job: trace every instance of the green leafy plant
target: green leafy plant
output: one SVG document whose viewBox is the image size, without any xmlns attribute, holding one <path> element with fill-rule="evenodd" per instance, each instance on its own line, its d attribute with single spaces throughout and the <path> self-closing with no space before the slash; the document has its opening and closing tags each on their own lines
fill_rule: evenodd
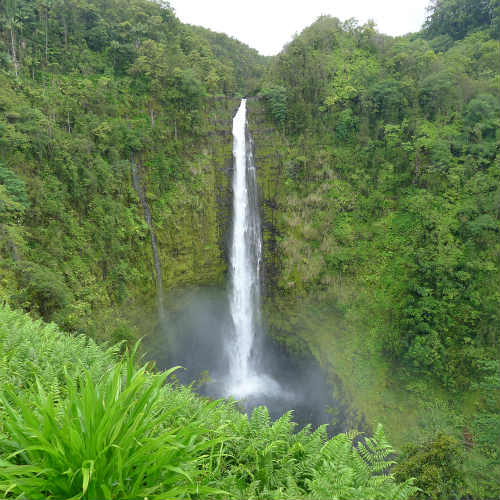
<svg viewBox="0 0 500 500">
<path fill-rule="evenodd" d="M 395 468 L 394 474 L 400 481 L 412 477 L 416 478 L 416 484 L 420 490 L 418 498 L 430 498 L 434 499 L 451 498 L 461 498 L 464 494 L 464 474 L 462 464 L 464 456 L 458 441 L 451 436 L 440 433 L 419 446 L 414 444 L 406 446 L 400 462 Z"/>
<path fill-rule="evenodd" d="M 389 457 L 395 450 L 388 443 L 380 424 L 373 436 L 358 442 L 357 447 L 352 442 L 358 433 L 345 433 L 337 435 L 325 444 L 321 450 L 317 465 L 314 469 L 313 477 L 309 482 L 313 498 L 338 498 L 354 500 L 364 498 L 377 500 L 394 499 L 407 499 L 418 491 L 412 478 L 400 483 L 394 482 L 394 476 L 386 471 L 396 462 Z"/>
<path fill-rule="evenodd" d="M 159 375 L 147 374 L 145 367 L 136 370 L 132 354 L 126 361 L 118 363 L 95 384 L 88 370 L 76 379 L 66 379 L 68 389 L 67 400 L 59 401 L 38 382 L 36 390 L 29 398 L 17 395 L 14 387 L 5 387 L 0 396 L 5 418 L 3 424 L 8 439 L 3 440 L 2 447 L 12 450 L 0 461 L 0 491 L 6 496 L 12 495 L 30 498 L 157 498 L 188 498 L 193 494 L 204 495 L 215 490 L 199 484 L 197 465 L 204 455 L 217 442 L 202 438 L 204 430 L 197 421 L 177 428 L 164 425 L 170 415 L 158 405 L 164 381 L 175 368 Z"/>
</svg>

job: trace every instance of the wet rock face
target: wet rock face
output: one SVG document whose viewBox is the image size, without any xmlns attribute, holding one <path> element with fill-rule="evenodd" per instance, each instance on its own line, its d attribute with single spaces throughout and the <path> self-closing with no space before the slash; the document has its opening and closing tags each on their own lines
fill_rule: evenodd
<svg viewBox="0 0 500 500">
<path fill-rule="evenodd" d="M 264 297 L 272 297 L 277 291 L 281 268 L 278 242 L 280 235 L 280 218 L 282 197 L 285 180 L 283 174 L 284 170 L 281 139 L 276 129 L 270 128 L 266 123 L 265 112 L 262 101 L 258 99 L 252 99 L 248 104 L 248 127 L 249 133 L 252 137 L 252 145 L 258 188 L 258 192 L 263 233 L 263 265 L 262 274 L 263 280 L 262 293 Z"/>
<path fill-rule="evenodd" d="M 156 235 L 154 230 L 150 207 L 145 197 L 140 172 L 137 167 L 134 156 L 131 159 L 131 170 L 132 184 L 140 200 L 143 211 L 145 221 L 150 231 L 151 242 L 156 285 L 157 303 L 158 315 L 161 322 L 164 318 L 163 295 L 163 278 Z"/>
</svg>

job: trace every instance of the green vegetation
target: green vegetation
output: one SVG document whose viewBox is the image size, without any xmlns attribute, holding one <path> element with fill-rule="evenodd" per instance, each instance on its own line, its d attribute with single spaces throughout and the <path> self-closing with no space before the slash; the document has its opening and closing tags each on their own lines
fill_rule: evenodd
<svg viewBox="0 0 500 500">
<path fill-rule="evenodd" d="M 24 314 L 2 307 L 0 311 L 0 345 L 4 354 L 0 368 L 2 387 L 0 395 L 0 492 L 4 497 L 109 499 L 152 498 L 340 498 L 406 499 L 417 490 L 410 479 L 398 483 L 386 469 L 395 462 L 388 457 L 393 452 L 380 426 L 372 437 L 353 445 L 355 433 L 343 434 L 327 439 L 325 427 L 313 431 L 308 427 L 295 434 L 290 412 L 271 424 L 266 407 L 256 408 L 250 417 L 239 412 L 233 402 L 211 401 L 200 398 L 188 389 L 164 383 L 173 369 L 161 374 L 150 373 L 147 366 L 137 368 L 134 358 L 135 350 L 120 359 L 115 350 L 103 350 L 89 340 L 71 337 L 51 325 L 35 322 Z M 34 376 L 30 370 L 23 370 L 23 364 L 32 365 L 39 359 L 44 361 Z M 72 356 L 82 360 L 69 362 Z"/>
<path fill-rule="evenodd" d="M 498 498 L 500 466 L 499 279 L 499 5 L 495 0 L 434 0 L 422 31 L 395 39 L 378 33 L 374 25 L 321 17 L 274 57 L 268 59 L 228 36 L 180 23 L 167 3 L 147 0 L 4 0 L 0 5 L 0 302 L 56 324 L 75 337 L 2 308 L 0 364 L 2 437 L 0 484 L 4 495 L 34 497 L 221 496 L 268 498 L 324 497 L 359 498 Z M 419 492 L 397 484 L 391 476 L 374 474 L 379 466 L 351 446 L 354 433 L 326 440 L 323 430 L 293 434 L 289 414 L 272 425 L 262 407 L 248 420 L 229 403 L 206 401 L 156 375 L 119 356 L 117 347 L 104 350 L 93 341 L 131 344 L 153 329 L 157 280 L 151 241 L 154 231 L 163 290 L 224 283 L 230 210 L 231 118 L 242 95 L 249 95 L 249 115 L 263 209 L 266 317 L 271 334 L 293 347 L 306 344 L 340 378 L 352 405 L 374 430 L 380 421 L 400 453 L 394 473 L 402 481 L 415 476 Z M 373 435 L 383 461 L 390 449 L 378 430 Z M 108 411 L 131 416 L 112 425 L 101 416 Z M 84 427 L 94 429 L 88 442 L 70 438 Z M 161 445 L 164 452 L 153 465 L 145 452 Z M 89 447 L 107 449 L 99 457 Z"/>
<path fill-rule="evenodd" d="M 164 288 L 222 282 L 224 273 L 222 221 L 227 218 L 225 202 L 228 179 L 223 167 L 231 158 L 230 119 L 237 102 L 232 96 L 248 91 L 246 78 L 256 80 L 267 60 L 251 49 L 231 39 L 182 25 L 166 4 L 140 0 L 132 2 L 36 2 L 16 0 L 2 4 L 0 42 L 0 298 L 71 331 L 85 332 L 101 340 L 140 336 L 132 310 L 149 306 L 156 291 L 150 233 L 132 177 L 134 168 L 152 214 L 152 223 L 158 245 Z M 236 46 L 239 58 L 230 59 Z M 116 323 L 116 311 L 120 311 L 121 321 Z M 222 56 L 213 54 L 219 46 Z"/>
<path fill-rule="evenodd" d="M 498 386 L 499 274 L 499 74 L 498 11 L 496 2 L 435 1 L 423 32 L 393 39 L 377 33 L 372 24 L 362 26 L 323 16 L 297 37 L 272 61 L 261 91 L 262 102 L 252 102 L 250 114 L 263 195 L 267 292 L 266 315 L 273 334 L 291 345 L 306 341 L 320 360 L 329 364 L 351 394 L 354 407 L 361 409 L 371 425 L 381 421 L 402 451 L 405 446 L 417 447 L 406 453 L 409 474 L 416 474 L 422 497 L 445 498 L 449 497 L 498 498 L 499 490 L 494 480 L 500 472 L 497 444 L 491 451 L 477 445 L 484 439 L 497 443 L 499 399 L 493 388 Z M 438 443 L 455 442 L 464 459 L 459 463 L 439 459 Z M 487 411 L 488 429 L 478 430 L 479 414 Z M 459 479 L 447 485 L 448 470 L 461 470 Z M 428 459 L 428 466 L 443 469 L 425 476 L 423 463 Z"/>
<path fill-rule="evenodd" d="M 281 177 L 272 172 L 274 192 L 263 186 L 265 197 L 274 197 L 272 205 L 279 205 L 275 229 L 279 236 L 279 293 L 295 299 L 315 292 L 341 299 L 342 282 L 364 291 L 354 306 L 359 314 L 371 318 L 378 347 L 396 364 L 414 374 L 425 375 L 451 389 L 466 390 L 480 372 L 481 361 L 497 356 L 498 308 L 498 171 L 496 163 L 499 136 L 498 71 L 491 63 L 498 53 L 498 42 L 491 38 L 487 29 L 476 31 L 441 54 L 419 35 L 393 40 L 377 34 L 370 25 L 359 27 L 324 16 L 300 35 L 273 62 L 263 94 L 270 118 L 281 125 L 286 112 L 286 134 L 263 144 L 263 156 L 275 142 Z"/>
<path fill-rule="evenodd" d="M 269 61 L 269 57 L 261 56 L 257 51 L 250 48 L 237 40 L 222 33 L 216 33 L 204 28 L 196 26 L 189 26 L 189 29 L 199 37 L 207 42 L 213 55 L 225 69 L 227 75 L 231 75 L 235 80 L 230 80 L 230 76 L 224 78 L 220 84 L 217 90 L 225 95 L 237 94 L 242 96 L 253 95 L 259 90 L 261 83 L 263 74 Z M 221 76 L 217 76 L 217 82 L 221 81 Z"/>
</svg>

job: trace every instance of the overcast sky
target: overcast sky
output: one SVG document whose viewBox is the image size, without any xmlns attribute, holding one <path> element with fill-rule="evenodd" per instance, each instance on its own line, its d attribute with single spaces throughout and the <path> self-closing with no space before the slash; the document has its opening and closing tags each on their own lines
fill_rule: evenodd
<svg viewBox="0 0 500 500">
<path fill-rule="evenodd" d="M 417 31 L 421 28 L 426 16 L 426 9 L 431 0 L 245 0 L 168 0 L 182 22 L 206 27 L 214 31 L 225 33 L 249 45 L 265 55 L 276 55 L 285 44 L 292 40 L 294 34 L 298 33 L 311 24 L 322 14 L 328 14 L 344 21 L 350 18 L 355 18 L 362 24 L 371 19 L 375 21 L 378 31 L 395 36 Z"/>
</svg>

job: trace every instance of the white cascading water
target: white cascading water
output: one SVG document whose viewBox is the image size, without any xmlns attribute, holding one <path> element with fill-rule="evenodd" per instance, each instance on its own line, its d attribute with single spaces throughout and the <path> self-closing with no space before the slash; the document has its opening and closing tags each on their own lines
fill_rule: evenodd
<svg viewBox="0 0 500 500">
<path fill-rule="evenodd" d="M 260 269 L 262 254 L 262 244 L 260 220 L 258 207 L 256 177 L 251 148 L 247 147 L 246 126 L 246 99 L 242 99 L 240 106 L 233 120 L 233 155 L 234 159 L 233 184 L 233 229 L 230 261 L 231 269 L 230 309 L 234 330 L 234 334 L 228 346 L 230 368 L 229 372 L 230 380 L 227 386 L 227 393 L 237 398 L 242 398 L 259 393 L 279 392 L 279 387 L 277 383 L 265 375 L 256 372 L 252 362 L 254 354 L 252 350 L 257 332 L 260 327 Z"/>
</svg>

